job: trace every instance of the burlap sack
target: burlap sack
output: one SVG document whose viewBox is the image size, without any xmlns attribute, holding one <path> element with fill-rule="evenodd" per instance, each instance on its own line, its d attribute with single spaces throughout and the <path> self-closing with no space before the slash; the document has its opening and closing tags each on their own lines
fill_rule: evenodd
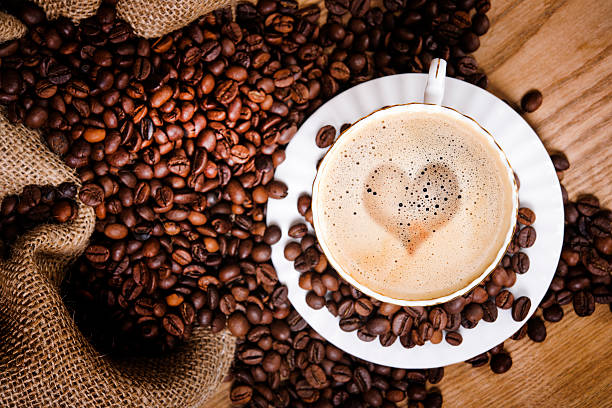
<svg viewBox="0 0 612 408">
<path fill-rule="evenodd" d="M 76 22 L 91 16 L 95 14 L 102 0 L 32 0 L 43 9 L 50 20 L 55 19 L 61 16 L 66 17 Z"/>
<path fill-rule="evenodd" d="M 23 23 L 14 17 L 6 13 L 0 11 L 0 44 L 7 41 L 22 37 L 26 32 L 27 29 Z"/>
<path fill-rule="evenodd" d="M 181 28 L 203 15 L 219 8 L 234 4 L 234 0 L 119 0 L 116 7 L 118 16 L 128 22 L 132 27 L 136 35 L 148 38 L 159 37 L 173 31 Z M 35 3 L 42 7 L 49 19 L 55 19 L 61 16 L 67 17 L 76 22 L 94 15 L 102 0 L 34 0 Z M 2 34 L 4 27 L 0 27 L 0 42 L 2 42 Z M 0 16 L 0 24 L 3 24 L 2 16 Z"/>
<path fill-rule="evenodd" d="M 118 361 L 99 354 L 80 332 L 61 299 L 58 289 L 67 264 L 75 259 L 83 251 L 94 228 L 95 217 L 92 208 L 79 204 L 79 216 L 74 222 L 62 225 L 43 225 L 25 234 L 15 244 L 9 260 L 0 262 L 0 407 L 187 407 L 200 406 L 211 393 L 215 392 L 231 363 L 235 348 L 235 340 L 227 331 L 216 336 L 201 328 L 194 330 L 192 339 L 176 352 L 160 358 L 134 359 Z M 9 194 L 19 193 L 26 184 L 58 184 L 64 181 L 78 182 L 76 175 L 45 147 L 39 134 L 22 126 L 11 126 L 0 112 L 0 199 Z"/>
<path fill-rule="evenodd" d="M 152 38 L 161 36 L 175 30 L 183 27 L 203 15 L 218 8 L 222 8 L 235 2 L 232 0 L 119 0 L 117 4 L 117 13 L 119 17 L 127 21 L 132 27 L 137 35 L 147 38 Z"/>
</svg>

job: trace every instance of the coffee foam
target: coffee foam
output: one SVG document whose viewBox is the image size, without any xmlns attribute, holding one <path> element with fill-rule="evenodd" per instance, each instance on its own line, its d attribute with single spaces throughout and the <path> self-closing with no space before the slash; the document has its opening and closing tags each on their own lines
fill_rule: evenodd
<svg viewBox="0 0 612 408">
<path fill-rule="evenodd" d="M 387 112 L 377 112 L 377 120 L 362 120 L 342 136 L 319 170 L 319 184 L 316 197 L 318 210 L 317 235 L 335 261 L 356 281 L 377 293 L 399 300 L 424 300 L 445 296 L 463 288 L 481 274 L 494 260 L 503 244 L 513 216 L 512 182 L 507 175 L 507 169 L 499 153 L 480 132 L 446 114 L 426 112 Z"/>
</svg>

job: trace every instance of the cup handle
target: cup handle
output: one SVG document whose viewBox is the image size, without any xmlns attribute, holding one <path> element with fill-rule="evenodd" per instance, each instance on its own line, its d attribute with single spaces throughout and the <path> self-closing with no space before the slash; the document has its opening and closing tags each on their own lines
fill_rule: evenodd
<svg viewBox="0 0 612 408">
<path fill-rule="evenodd" d="M 437 58 L 432 60 L 430 67 L 424 94 L 424 103 L 439 105 L 441 104 L 444 94 L 446 71 L 446 60 Z"/>
</svg>

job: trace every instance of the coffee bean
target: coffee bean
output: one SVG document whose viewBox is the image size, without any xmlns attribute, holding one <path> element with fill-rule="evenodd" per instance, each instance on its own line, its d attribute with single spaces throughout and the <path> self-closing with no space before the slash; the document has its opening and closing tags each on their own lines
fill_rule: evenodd
<svg viewBox="0 0 612 408">
<path fill-rule="evenodd" d="M 323 369 L 319 366 L 315 364 L 311 364 L 305 369 L 304 376 L 307 382 L 313 387 L 317 389 L 321 389 L 326 387 L 328 383 L 326 375 Z"/>
<path fill-rule="evenodd" d="M 552 154 L 550 157 L 552 161 L 556 171 L 563 171 L 567 170 L 570 166 L 569 162 L 566 156 L 562 153 L 555 153 L 557 154 Z"/>
<path fill-rule="evenodd" d="M 393 316 L 391 328 L 393 333 L 397 336 L 404 336 L 408 334 L 412 326 L 412 319 L 405 311 L 400 311 Z"/>
<path fill-rule="evenodd" d="M 306 195 L 301 195 L 298 199 L 298 205 L 297 203 L 298 212 L 303 216 L 305 215 L 311 204 L 311 200 L 310 196 Z"/>
<path fill-rule="evenodd" d="M 460 345 L 462 342 L 462 337 L 460 333 L 454 331 L 450 331 L 446 333 L 446 337 L 445 338 L 447 342 L 451 345 L 456 346 Z"/>
<path fill-rule="evenodd" d="M 486 352 L 485 352 L 465 361 L 473 366 L 471 367 L 479 367 L 484 365 L 488 363 L 489 361 L 489 357 Z"/>
<path fill-rule="evenodd" d="M 249 325 L 248 321 L 246 317 L 243 313 L 239 312 L 234 312 L 228 319 L 228 327 L 232 334 L 238 337 L 241 337 L 246 335 L 249 329 Z"/>
<path fill-rule="evenodd" d="M 230 393 L 230 399 L 233 404 L 240 405 L 249 403 L 251 401 L 253 393 L 253 389 L 247 385 L 241 385 L 239 386 L 233 387 Z"/>
<path fill-rule="evenodd" d="M 89 183 L 82 186 L 79 193 L 79 197 L 84 204 L 94 207 L 99 205 L 103 202 L 104 198 L 104 192 L 101 187 L 93 183 Z"/>
<path fill-rule="evenodd" d="M 471 28 L 474 33 L 480 36 L 484 35 L 488 31 L 490 24 L 488 17 L 483 13 L 477 13 L 472 17 L 471 24 L 472 24 Z"/>
<path fill-rule="evenodd" d="M 516 321 L 521 321 L 525 319 L 528 314 L 531 307 L 531 302 L 529 298 L 525 296 L 521 296 L 515 300 L 512 306 L 512 318 Z"/>
<path fill-rule="evenodd" d="M 454 299 L 443 304 L 443 308 L 450 314 L 452 314 L 457 313 L 462 311 L 465 305 L 465 299 L 462 297 L 458 297 Z"/>
<path fill-rule="evenodd" d="M 541 92 L 537 90 L 531 90 L 524 95 L 521 100 L 521 107 L 524 112 L 531 113 L 537 110 L 541 106 L 543 99 Z"/>
<path fill-rule="evenodd" d="M 490 366 L 492 371 L 497 374 L 501 374 L 507 372 L 511 368 L 512 364 L 512 359 L 508 354 L 504 352 L 505 353 L 500 353 L 496 354 L 491 357 Z"/>
<path fill-rule="evenodd" d="M 482 308 L 479 304 L 473 303 L 471 303 L 464 308 L 463 314 L 467 320 L 468 319 L 471 323 L 476 323 L 481 319 L 483 318 L 484 313 Z"/>
<path fill-rule="evenodd" d="M 24 121 L 25 125 L 33 129 L 37 129 L 42 127 L 46 124 L 48 117 L 48 113 L 43 107 L 35 106 L 28 110 L 25 116 Z"/>
<path fill-rule="evenodd" d="M 248 365 L 256 365 L 260 364 L 263 360 L 264 354 L 262 350 L 256 347 L 251 347 L 243 350 L 238 356 L 241 361 Z"/>
<path fill-rule="evenodd" d="M 555 304 L 543 309 L 543 315 L 544 319 L 550 322 L 556 322 L 560 321 L 563 317 L 563 310 L 559 305 Z"/>
<path fill-rule="evenodd" d="M 266 354 L 262 361 L 262 367 L 266 373 L 271 373 L 275 372 L 280 369 L 281 361 L 281 357 L 279 353 L 273 351 Z"/>
<path fill-rule="evenodd" d="M 511 262 L 513 269 L 515 273 L 522 274 L 526 273 L 529 269 L 530 265 L 530 261 L 528 255 L 522 252 L 519 252 L 512 256 Z"/>
<path fill-rule="evenodd" d="M 518 209 L 518 221 L 522 224 L 526 226 L 528 226 L 532 225 L 535 221 L 535 214 L 531 209 L 524 207 Z"/>
<path fill-rule="evenodd" d="M 321 128 L 317 133 L 315 140 L 316 145 L 320 148 L 326 148 L 332 145 L 334 141 L 336 134 L 336 129 L 330 125 L 326 125 Z M 299 203 L 298 206 L 299 208 Z"/>
<path fill-rule="evenodd" d="M 483 316 L 483 320 L 487 322 L 493 322 L 497 319 L 498 313 L 496 303 L 491 300 L 488 300 L 482 304 Z"/>
<path fill-rule="evenodd" d="M 528 225 L 519 232 L 517 241 L 518 245 L 522 248 L 527 248 L 531 247 L 535 243 L 536 237 L 536 232 L 534 228 Z"/>
<path fill-rule="evenodd" d="M 305 236 L 308 231 L 308 227 L 303 223 L 299 223 L 293 225 L 289 228 L 288 235 L 293 238 L 301 238 Z"/>
<path fill-rule="evenodd" d="M 529 318 L 527 325 L 527 332 L 530 339 L 535 342 L 543 342 L 546 337 L 546 328 L 542 320 L 538 317 L 533 317 Z"/>
<path fill-rule="evenodd" d="M 162 320 L 163 328 L 170 334 L 174 336 L 179 337 L 183 335 L 185 327 L 183 322 L 180 317 L 174 314 L 167 314 Z"/>
<path fill-rule="evenodd" d="M 514 297 L 512 293 L 507 290 L 504 290 L 497 294 L 497 295 L 495 299 L 496 306 L 502 309 L 510 309 L 512 306 L 514 302 Z"/>
<path fill-rule="evenodd" d="M 323 308 L 325 305 L 325 299 L 321 296 L 316 295 L 314 292 L 311 291 L 307 293 L 306 298 L 306 303 L 312 308 L 316 310 Z"/>
<path fill-rule="evenodd" d="M 363 326 L 363 324 L 359 318 L 357 317 L 348 317 L 340 320 L 339 324 L 341 329 L 348 332 L 356 330 Z"/>
<path fill-rule="evenodd" d="M 274 199 L 278 199 L 285 198 L 287 194 L 287 187 L 285 183 L 278 181 L 274 180 L 267 184 L 266 187 L 269 197 Z"/>
<path fill-rule="evenodd" d="M 599 201 L 596 197 L 589 195 L 585 195 L 578 198 L 576 204 L 576 208 L 578 212 L 588 217 L 592 216 L 598 211 L 599 207 Z"/>
<path fill-rule="evenodd" d="M 374 335 L 382 335 L 390 331 L 390 321 L 386 318 L 380 317 L 376 317 L 369 320 L 366 325 L 368 332 Z"/>
<path fill-rule="evenodd" d="M 573 304 L 574 310 L 578 316 L 582 317 L 591 315 L 594 311 L 595 307 L 595 303 L 594 296 L 589 291 L 582 290 L 575 293 L 573 297 Z"/>
<path fill-rule="evenodd" d="M 355 381 L 360 392 L 364 392 L 370 389 L 372 382 L 370 374 L 366 368 L 362 366 L 359 366 L 353 370 L 353 381 Z"/>
</svg>

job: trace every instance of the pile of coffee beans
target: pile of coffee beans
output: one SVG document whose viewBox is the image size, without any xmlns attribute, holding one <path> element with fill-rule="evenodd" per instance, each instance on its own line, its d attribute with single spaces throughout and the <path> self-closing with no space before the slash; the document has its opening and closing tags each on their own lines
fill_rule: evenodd
<svg viewBox="0 0 612 408">
<path fill-rule="evenodd" d="M 562 306 L 571 303 L 576 316 L 584 317 L 593 314 L 596 304 L 612 304 L 612 211 L 600 208 L 599 200 L 594 195 L 582 195 L 575 201 L 570 201 L 566 190 L 562 187 L 563 199 L 565 210 L 565 230 L 563 248 L 556 272 L 548 291 L 540 304 L 543 320 L 550 322 L 558 322 L 565 316 Z M 530 321 L 527 331 L 530 338 L 535 341 L 541 341 L 547 336 L 542 320 L 536 317 L 534 321 Z M 563 172 L 569 168 L 569 162 L 563 154 L 557 153 L 550 156 L 561 179 Z"/>
<path fill-rule="evenodd" d="M 78 214 L 78 208 L 75 200 L 78 187 L 72 183 L 63 183 L 58 186 L 48 185 L 41 186 L 35 185 L 26 185 L 20 194 L 15 194 L 4 197 L 0 206 L 0 243 L 3 257 L 7 257 L 11 246 L 20 235 L 40 224 L 63 223 L 74 220 Z"/>
<path fill-rule="evenodd" d="M 98 223 L 89 248 L 73 269 L 66 295 L 82 327 L 88 327 L 103 350 L 158 353 L 187 338 L 196 323 L 219 331 L 226 327 L 239 338 L 233 373 L 232 400 L 236 405 L 298 407 L 361 406 L 392 407 L 401 400 L 415 407 L 441 407 L 442 397 L 431 385 L 441 380 L 444 370 L 399 370 L 367 363 L 336 349 L 314 332 L 291 306 L 270 262 L 271 245 L 280 240 L 280 229 L 265 224 L 267 199 L 285 197 L 288 188 L 274 179 L 274 170 L 284 159 L 284 148 L 306 116 L 337 92 L 374 77 L 403 72 L 422 72 L 436 56 L 448 59 L 448 74 L 486 88 L 487 79 L 469 54 L 479 47 L 478 37 L 489 29 L 489 0 L 384 0 L 382 8 L 370 6 L 368 1 L 326 0 L 327 21 L 319 25 L 320 10 L 316 5 L 300 8 L 295 0 L 262 0 L 238 5 L 234 22 L 228 9 L 206 15 L 185 28 L 153 41 L 134 37 L 129 25 L 115 17 L 115 0 L 104 0 L 98 13 L 76 25 L 62 18 L 49 23 L 41 10 L 27 3 L 12 11 L 30 27 L 26 37 L 0 45 L 0 103 L 7 106 L 8 119 L 41 130 L 50 148 L 78 171 L 84 185 L 79 199 L 95 208 Z M 495 371 L 509 366 L 507 354 L 496 349 Z"/>
<path fill-rule="evenodd" d="M 612 267 L 610 263 L 612 259 L 612 211 L 600 208 L 598 199 L 591 195 L 580 196 L 575 202 L 569 201 L 566 189 L 561 185 L 565 214 L 565 230 L 562 254 L 554 277 L 546 294 L 540 303 L 538 311 L 510 339 L 520 340 L 526 337 L 535 342 L 542 342 L 547 338 L 546 322 L 555 323 L 561 321 L 568 309 L 562 306 L 571 304 L 576 315 L 580 317 L 588 316 L 594 313 L 596 304 L 608 304 L 612 313 Z M 491 370 L 496 373 L 506 372 L 512 366 L 512 359 L 503 349 L 503 343 L 491 350 L 466 361 L 476 367 L 490 363 Z M 553 153 L 551 159 L 561 181 L 564 173 L 570 167 L 568 159 L 561 153 Z"/>
<path fill-rule="evenodd" d="M 42 129 L 49 147 L 78 172 L 83 182 L 80 199 L 96 209 L 97 222 L 91 245 L 73 270 L 70 285 L 86 317 L 104 309 L 103 319 L 92 319 L 95 326 L 110 318 L 107 343 L 113 348 L 132 350 L 170 348 L 189 335 L 195 322 L 220 330 L 230 321 L 230 329 L 239 336 L 260 314 L 263 325 L 289 314 L 286 289 L 279 286 L 270 259 L 271 245 L 281 237 L 276 227 L 265 225 L 265 204 L 268 198 L 283 198 L 287 187 L 273 179 L 274 168 L 284 160 L 283 146 L 287 144 L 306 115 L 340 90 L 376 76 L 423 70 L 435 56 L 450 59 L 449 73 L 484 86 L 487 82 L 468 53 L 478 47 L 478 37 L 488 30 L 488 1 L 438 4 L 434 2 L 386 2 L 386 9 L 370 7 L 368 2 L 328 1 L 328 21 L 319 27 L 320 10 L 316 5 L 300 9 L 296 1 L 245 3 L 237 6 L 235 22 L 226 9 L 205 16 L 183 29 L 156 40 L 135 39 L 128 24 L 115 18 L 114 0 L 105 1 L 96 15 L 76 26 L 66 19 L 47 21 L 43 12 L 31 4 L 13 11 L 31 28 L 25 37 L 0 46 L 0 102 L 6 104 L 8 119 Z M 272 297 L 277 304 L 265 304 Z"/>
</svg>

